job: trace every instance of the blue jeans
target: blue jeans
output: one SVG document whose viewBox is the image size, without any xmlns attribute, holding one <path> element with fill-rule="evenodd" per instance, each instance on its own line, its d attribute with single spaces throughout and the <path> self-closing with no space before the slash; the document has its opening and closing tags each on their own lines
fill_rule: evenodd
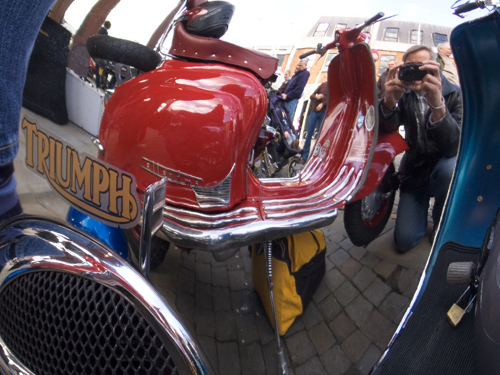
<svg viewBox="0 0 500 375">
<path fill-rule="evenodd" d="M 22 96 L 30 54 L 39 29 L 49 9 L 54 0 L 18 0 L 14 1 L 0 0 L 1 11 L 0 16 L 0 141 L 0 166 L 5 166 L 11 164 L 18 152 L 19 128 L 19 119 L 22 103 Z M 0 182 L 0 215 L 9 210 L 11 201 L 4 199 L 15 199 L 13 204 L 17 203 L 17 196 L 15 192 L 15 182 L 12 172 L 8 175 L 3 175 Z"/>
<path fill-rule="evenodd" d="M 289 112 L 292 123 L 293 123 L 294 116 L 296 108 L 298 104 L 298 99 L 292 99 L 290 100 L 285 102 L 286 105 Z"/>
<path fill-rule="evenodd" d="M 307 132 L 302 154 L 302 158 L 306 160 L 308 159 L 312 137 L 315 131 L 320 129 L 320 127 L 323 122 L 326 112 L 310 112 L 309 120 L 307 128 Z"/>
<path fill-rule="evenodd" d="M 429 182 L 425 185 L 414 190 L 404 192 L 400 194 L 396 223 L 394 233 L 394 238 L 397 250 L 404 253 L 410 250 L 420 242 L 427 232 L 427 220 L 430 198 L 434 196 L 434 205 L 432 215 L 435 229 L 439 222 L 449 187 L 456 161 L 456 157 L 440 159 L 431 172 Z"/>
</svg>

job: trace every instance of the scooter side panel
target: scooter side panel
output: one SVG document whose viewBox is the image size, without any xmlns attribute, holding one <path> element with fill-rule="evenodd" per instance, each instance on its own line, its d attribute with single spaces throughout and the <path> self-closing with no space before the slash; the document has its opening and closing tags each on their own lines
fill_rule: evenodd
<svg viewBox="0 0 500 375">
<path fill-rule="evenodd" d="M 305 167 L 295 179 L 287 181 L 266 180 L 261 182 L 260 196 L 262 200 L 280 199 L 284 201 L 288 199 L 298 199 L 320 195 L 330 203 L 341 206 L 355 194 L 365 181 L 368 168 L 374 153 L 378 130 L 375 103 L 375 73 L 371 52 L 366 44 L 358 44 L 352 47 L 344 49 L 330 64 L 328 76 L 330 95 L 327 112 L 314 152 Z"/>
<path fill-rule="evenodd" d="M 100 140 L 104 148 L 104 159 L 110 163 L 130 172 L 136 176 L 139 191 L 144 191 L 147 186 L 165 175 L 169 177 L 167 203 L 201 209 L 193 187 L 210 190 L 229 180 L 230 192 L 228 202 L 216 208 L 220 210 L 232 207 L 246 197 L 246 166 L 249 154 L 264 119 L 267 103 L 264 87 L 251 73 L 218 64 L 194 63 L 176 60 L 168 60 L 157 70 L 145 74 L 119 87 L 112 96 L 104 113 L 100 131 Z"/>
<path fill-rule="evenodd" d="M 500 154 L 497 149 L 500 144 L 499 120 L 500 86 L 500 16 L 497 9 L 491 15 L 473 22 L 463 24 L 454 29 L 451 36 L 451 42 L 460 77 L 464 107 L 461 143 L 454 176 L 449 195 L 449 205 L 445 208 L 441 224 L 443 228 L 442 234 L 438 238 L 440 244 L 450 241 L 456 242 L 467 246 L 480 247 L 485 233 L 500 204 L 500 195 L 497 190 L 500 185 Z"/>
</svg>

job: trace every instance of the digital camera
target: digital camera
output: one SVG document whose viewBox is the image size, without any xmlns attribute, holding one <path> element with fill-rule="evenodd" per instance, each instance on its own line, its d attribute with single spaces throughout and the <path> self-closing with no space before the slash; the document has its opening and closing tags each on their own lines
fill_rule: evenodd
<svg viewBox="0 0 500 375">
<path fill-rule="evenodd" d="M 407 81 L 409 82 L 422 80 L 426 74 L 431 74 L 430 70 L 420 70 L 419 67 L 424 65 L 422 63 L 407 63 L 399 68 L 398 74 L 398 78 L 402 81 Z"/>
</svg>

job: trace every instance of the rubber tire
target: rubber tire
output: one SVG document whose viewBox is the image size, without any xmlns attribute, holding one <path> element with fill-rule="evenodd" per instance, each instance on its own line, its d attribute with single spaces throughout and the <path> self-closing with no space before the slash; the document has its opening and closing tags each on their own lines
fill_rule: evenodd
<svg viewBox="0 0 500 375">
<path fill-rule="evenodd" d="M 375 216 L 376 220 L 376 224 L 372 226 L 368 226 L 362 218 L 362 201 L 368 197 L 346 204 L 344 211 L 344 226 L 350 240 L 356 246 L 364 246 L 370 243 L 381 234 L 389 219 L 394 205 L 395 195 L 395 190 L 391 188 L 392 194 L 382 202 L 384 207 L 384 209 Z M 387 171 L 381 184 L 381 185 L 389 183 L 390 184 L 389 180 L 394 172 L 394 166 Z"/>
<path fill-rule="evenodd" d="M 87 49 L 91 57 L 95 59 L 102 59 L 133 66 L 138 69 L 145 72 L 153 70 L 158 66 L 161 61 L 161 55 L 148 47 L 132 41 L 112 37 L 108 35 L 101 35 L 97 34 L 87 39 Z"/>
<path fill-rule="evenodd" d="M 299 164 L 301 157 L 300 155 L 296 155 L 289 159 L 289 162 L 287 166 L 287 174 L 289 178 L 295 177 L 298 173 L 298 172 L 295 168 L 296 165 Z"/>
<path fill-rule="evenodd" d="M 151 258 L 150 269 L 153 270 L 160 266 L 163 262 L 165 258 L 169 248 L 170 242 L 166 241 L 154 236 L 151 241 Z M 139 257 L 139 246 L 140 230 L 136 228 L 126 229 L 124 231 L 128 246 L 138 261 Z"/>
</svg>

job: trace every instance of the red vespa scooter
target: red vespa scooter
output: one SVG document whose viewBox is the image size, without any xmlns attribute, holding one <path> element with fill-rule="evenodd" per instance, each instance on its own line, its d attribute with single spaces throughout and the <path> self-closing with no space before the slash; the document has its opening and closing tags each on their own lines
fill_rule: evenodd
<svg viewBox="0 0 500 375">
<path fill-rule="evenodd" d="M 173 24 L 173 39 L 167 59 L 157 68 L 121 85 L 111 97 L 103 115 L 99 137 L 102 147 L 100 158 L 135 175 L 140 196 L 147 186 L 164 177 L 168 179 L 163 226 L 158 237 L 184 248 L 195 248 L 209 251 L 217 255 L 227 250 L 325 226 L 331 223 L 337 215 L 337 210 L 348 202 L 366 197 L 378 186 L 394 157 L 406 148 L 404 140 L 397 134 L 386 135 L 378 134 L 376 103 L 375 70 L 370 50 L 361 31 L 384 15 L 380 14 L 353 29 L 337 31 L 335 38 L 326 48 L 338 48 L 339 54 L 331 62 L 328 74 L 330 96 L 326 117 L 313 154 L 302 171 L 293 178 L 258 179 L 252 172 L 254 147 L 266 115 L 267 101 L 264 83 L 273 78 L 278 60 L 265 54 L 243 48 L 216 38 L 226 29 L 232 12 L 232 5 L 224 2 L 201 3 L 187 1 L 187 10 Z M 133 232 L 138 237 L 139 228 Z"/>
</svg>

